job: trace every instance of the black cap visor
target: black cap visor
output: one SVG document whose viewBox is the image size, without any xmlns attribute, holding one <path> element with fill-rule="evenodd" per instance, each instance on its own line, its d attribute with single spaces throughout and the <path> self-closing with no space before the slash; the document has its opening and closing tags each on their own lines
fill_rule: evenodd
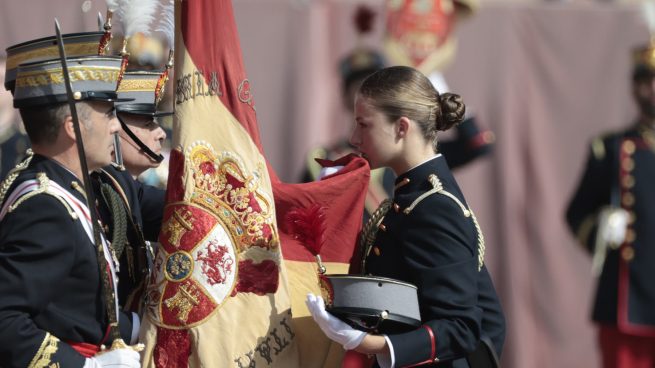
<svg viewBox="0 0 655 368">
<path fill-rule="evenodd" d="M 171 111 L 156 111 L 156 105 L 147 103 L 136 103 L 134 104 L 123 104 L 115 106 L 118 113 L 125 113 L 130 114 L 156 117 L 169 116 L 175 113 Z"/>
</svg>

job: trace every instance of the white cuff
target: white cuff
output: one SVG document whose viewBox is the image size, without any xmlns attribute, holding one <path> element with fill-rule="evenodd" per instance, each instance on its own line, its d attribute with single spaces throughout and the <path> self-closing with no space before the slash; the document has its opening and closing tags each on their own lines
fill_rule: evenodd
<svg viewBox="0 0 655 368">
<path fill-rule="evenodd" d="M 140 326 L 140 319 L 137 313 L 132 312 L 132 330 L 129 344 L 132 345 L 136 344 L 138 342 Z"/>
<path fill-rule="evenodd" d="M 376 354 L 376 359 L 380 368 L 394 368 L 395 363 L 393 346 L 390 340 L 387 335 L 383 335 L 389 349 L 389 354 Z"/>
</svg>

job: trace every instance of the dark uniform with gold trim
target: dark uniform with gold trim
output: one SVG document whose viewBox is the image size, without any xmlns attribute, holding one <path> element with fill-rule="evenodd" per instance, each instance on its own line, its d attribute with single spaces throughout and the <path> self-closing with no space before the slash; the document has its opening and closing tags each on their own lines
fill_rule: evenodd
<svg viewBox="0 0 655 368">
<path fill-rule="evenodd" d="M 502 351 L 505 333 L 505 321 L 499 301 L 483 260 L 484 254 L 484 240 L 474 215 L 468 206 L 443 156 L 438 156 L 397 177 L 393 201 L 388 204 L 389 209 L 378 226 L 375 238 L 367 247 L 364 268 L 364 273 L 406 281 L 418 287 L 419 303 L 423 327 L 407 333 L 389 335 L 393 350 L 395 366 L 399 367 L 440 362 L 439 367 L 469 367 L 465 357 L 475 350 L 483 336 L 492 340 L 498 355 Z"/>
<path fill-rule="evenodd" d="M 625 241 L 616 249 L 609 249 L 598 283 L 592 318 L 598 323 L 617 326 L 621 332 L 633 335 L 655 337 L 655 286 L 653 270 L 655 263 L 655 161 L 655 133 L 652 128 L 636 125 L 625 131 L 597 138 L 592 142 L 585 170 L 576 192 L 569 205 L 566 215 L 568 225 L 578 237 L 579 241 L 589 252 L 593 252 L 596 239 L 598 213 L 605 206 L 609 205 L 613 189 L 618 195 L 616 204 L 631 213 Z"/>
<path fill-rule="evenodd" d="M 108 325 L 102 292 L 96 248 L 84 229 L 79 218 L 74 218 L 70 209 L 61 198 L 37 189 L 29 198 L 15 203 L 17 207 L 0 219 L 0 312 L 0 367 L 48 366 L 52 363 L 58 363 L 60 367 L 80 367 L 84 365 L 84 357 L 71 347 L 70 343 L 109 344 L 106 340 Z M 2 194 L 6 194 L 3 203 L 9 200 L 14 189 L 24 181 L 37 178 L 38 174 L 43 173 L 47 179 L 40 175 L 42 182 L 39 188 L 44 189 L 48 181 L 56 183 L 81 202 L 85 201 L 83 194 L 74 188 L 82 185 L 72 173 L 54 161 L 35 154 L 30 163 L 18 176 L 10 187 L 2 187 Z M 130 316 L 122 312 L 119 317 L 122 339 L 130 341 L 132 329 Z"/>
</svg>

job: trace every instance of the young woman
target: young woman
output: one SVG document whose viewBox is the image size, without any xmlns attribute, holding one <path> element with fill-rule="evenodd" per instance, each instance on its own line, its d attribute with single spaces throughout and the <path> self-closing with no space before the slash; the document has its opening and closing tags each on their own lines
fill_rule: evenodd
<svg viewBox="0 0 655 368">
<path fill-rule="evenodd" d="M 390 167 L 398 175 L 393 199 L 383 203 L 364 230 L 365 239 L 362 273 L 402 280 L 417 286 L 423 326 L 404 334 L 374 335 L 355 330 L 326 312 L 322 298 L 308 295 L 307 303 L 312 315 L 327 336 L 350 349 L 369 354 L 376 354 L 378 364 L 383 367 L 399 367 L 437 363 L 439 367 L 469 367 L 466 357 L 478 347 L 482 338 L 491 339 L 498 355 L 502 348 L 505 332 L 505 321 L 496 293 L 484 263 L 484 240 L 475 216 L 463 196 L 442 155 L 438 153 L 437 132 L 449 129 L 462 120 L 465 110 L 461 97 L 452 93 L 439 94 L 426 77 L 413 68 L 398 66 L 383 69 L 367 78 L 358 91 L 355 102 L 355 127 L 350 141 L 373 168 Z"/>
</svg>

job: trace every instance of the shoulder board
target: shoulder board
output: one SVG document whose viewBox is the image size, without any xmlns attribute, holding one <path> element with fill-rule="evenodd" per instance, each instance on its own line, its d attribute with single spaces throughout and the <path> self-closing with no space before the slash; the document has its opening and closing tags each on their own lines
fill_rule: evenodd
<svg viewBox="0 0 655 368">
<path fill-rule="evenodd" d="M 593 156 L 598 161 L 602 160 L 606 157 L 607 153 L 607 145 L 609 140 L 615 139 L 620 136 L 621 132 L 619 131 L 609 131 L 611 132 L 606 132 L 599 135 L 593 138 L 590 145 Z"/>
<path fill-rule="evenodd" d="M 14 167 L 13 169 L 9 171 L 5 179 L 0 184 L 0 206 L 4 201 L 4 199 L 9 189 L 19 175 L 20 172 L 27 168 L 32 159 L 33 155 L 33 151 L 29 148 L 26 153 L 25 159 Z"/>
<path fill-rule="evenodd" d="M 478 271 L 480 271 L 484 265 L 485 245 L 484 237 L 476 217 L 474 213 L 469 209 L 454 195 L 443 188 L 443 185 L 436 174 L 430 174 L 428 178 L 433 187 L 433 188 L 415 199 L 410 206 L 403 210 L 403 214 L 408 214 L 423 200 L 434 193 L 443 195 L 454 201 L 461 209 L 465 217 L 471 217 L 477 233 L 478 257 Z"/>
<path fill-rule="evenodd" d="M 9 195 L 0 212 L 0 221 L 8 213 L 10 213 L 17 209 L 22 203 L 35 196 L 41 194 L 46 194 L 55 198 L 65 207 L 71 218 L 75 220 L 79 218 L 78 214 L 74 210 L 68 200 L 59 194 L 57 190 L 53 190 L 51 185 L 52 183 L 45 173 L 40 172 L 36 176 L 36 180 L 27 180 L 19 184 Z"/>
<path fill-rule="evenodd" d="M 428 179 L 434 188 L 424 193 L 415 199 L 410 206 L 403 210 L 403 214 L 408 214 L 422 201 L 429 196 L 436 193 L 443 195 L 453 200 L 461 209 L 465 217 L 471 217 L 471 211 L 465 207 L 463 203 L 455 196 L 451 193 L 447 191 L 443 188 L 443 185 L 439 179 L 435 174 L 429 174 Z"/>
</svg>

